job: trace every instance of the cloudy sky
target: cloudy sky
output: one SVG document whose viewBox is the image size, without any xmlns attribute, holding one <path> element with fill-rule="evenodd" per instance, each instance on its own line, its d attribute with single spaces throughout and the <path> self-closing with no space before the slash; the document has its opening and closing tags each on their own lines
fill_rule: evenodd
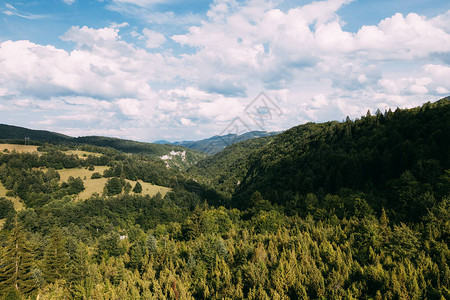
<svg viewBox="0 0 450 300">
<path fill-rule="evenodd" d="M 0 0 L 0 123 L 55 131 L 74 136 L 103 135 L 146 141 L 165 139 L 170 141 L 199 139 L 226 132 L 239 121 L 240 130 L 281 130 L 310 121 L 317 122 L 359 117 L 369 110 L 416 106 L 428 101 L 435 101 L 450 94 L 450 2 L 419 0 L 337 0 L 319 1 L 285 0 L 82 0 Z M 265 107 L 261 103 L 267 104 L 259 123 L 248 111 Z M 267 97 L 253 101 L 263 91 Z"/>
</svg>

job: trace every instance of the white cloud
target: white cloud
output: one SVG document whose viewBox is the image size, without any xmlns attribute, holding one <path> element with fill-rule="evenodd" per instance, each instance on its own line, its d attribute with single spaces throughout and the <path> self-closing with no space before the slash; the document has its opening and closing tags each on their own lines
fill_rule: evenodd
<svg viewBox="0 0 450 300">
<path fill-rule="evenodd" d="M 142 7 L 148 7 L 158 3 L 166 2 L 166 0 L 113 0 L 114 3 L 121 4 L 130 4 Z"/>
<path fill-rule="evenodd" d="M 88 132 L 126 137 L 129 133 L 142 139 L 179 135 L 218 134 L 237 116 L 241 116 L 247 104 L 263 89 L 286 111 L 282 118 L 266 123 L 269 130 L 284 129 L 302 122 L 341 119 L 347 115 L 354 117 L 364 114 L 368 109 L 416 105 L 447 93 L 450 89 L 450 69 L 444 60 L 450 56 L 450 32 L 448 12 L 430 19 L 413 13 L 407 15 L 395 14 L 372 26 L 363 26 L 355 32 L 346 31 L 337 10 L 352 1 L 336 0 L 320 1 L 282 11 L 277 5 L 278 1 L 251 0 L 247 1 L 215 0 L 203 20 L 180 34 L 172 35 L 169 41 L 161 32 L 133 27 L 127 32 L 145 47 L 140 48 L 121 37 L 121 29 L 129 23 L 113 24 L 106 28 L 72 27 L 60 37 L 75 49 L 69 51 L 26 41 L 6 41 L 0 44 L 0 97 L 3 110 L 22 112 L 30 107 L 39 115 L 34 122 L 56 128 L 71 128 L 77 133 L 82 132 L 73 125 L 78 118 Z M 150 19 L 158 13 L 148 8 L 161 1 L 116 0 L 109 4 L 133 13 L 141 11 Z M 148 22 L 163 22 L 178 17 L 172 13 L 164 13 L 164 17 Z M 140 128 L 149 128 L 142 134 Z M 174 42 L 179 44 L 171 50 Z"/>
<path fill-rule="evenodd" d="M 160 33 L 145 28 L 142 33 L 146 41 L 145 42 L 146 47 L 150 49 L 155 48 L 159 48 L 166 40 L 165 36 Z"/>
<path fill-rule="evenodd" d="M 76 0 L 63 0 L 64 3 L 68 5 L 72 5 Z"/>
<path fill-rule="evenodd" d="M 118 105 L 122 113 L 128 116 L 133 117 L 139 117 L 141 114 L 141 102 L 135 99 L 121 99 L 117 101 L 117 105 Z"/>
</svg>

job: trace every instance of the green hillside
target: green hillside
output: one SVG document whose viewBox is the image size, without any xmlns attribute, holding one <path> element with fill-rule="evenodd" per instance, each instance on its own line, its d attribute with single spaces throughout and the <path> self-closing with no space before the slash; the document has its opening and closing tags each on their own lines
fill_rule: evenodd
<svg viewBox="0 0 450 300">
<path fill-rule="evenodd" d="M 450 143 L 450 98 L 416 108 L 374 113 L 353 121 L 303 124 L 276 136 L 264 137 L 237 143 L 214 155 L 207 157 L 185 170 L 167 165 L 168 161 L 176 162 L 190 152 L 172 145 L 155 146 L 131 141 L 94 137 L 80 138 L 76 144 L 55 142 L 16 151 L 0 151 L 0 299 L 450 299 Z"/>
<path fill-rule="evenodd" d="M 275 137 L 271 143 L 252 153 L 249 160 L 243 168 L 248 169 L 241 183 L 235 191 L 234 198 L 236 205 L 246 207 L 245 201 L 256 191 L 261 192 L 264 198 L 276 204 L 305 207 L 305 196 L 312 192 L 320 198 L 328 194 L 344 194 L 362 192 L 367 194 L 369 204 L 379 212 L 382 206 L 394 209 L 404 218 L 418 220 L 435 201 L 425 204 L 419 199 L 428 193 L 433 195 L 437 202 L 449 191 L 446 172 L 450 167 L 450 99 L 446 98 L 432 104 L 428 103 L 419 108 L 390 111 L 384 113 L 378 112 L 373 116 L 367 115 L 359 120 L 316 124 L 311 123 L 295 127 Z"/>
<path fill-rule="evenodd" d="M 72 137 L 57 133 L 48 131 L 38 130 L 34 130 L 21 127 L 8 125 L 4 124 L 0 124 L 0 140 L 15 140 L 19 141 L 23 143 L 25 138 L 29 138 L 31 142 L 32 141 L 36 142 L 64 142 L 68 141 L 72 139 Z"/>
<path fill-rule="evenodd" d="M 219 136 L 214 136 L 210 138 L 197 141 L 190 141 L 176 142 L 171 144 L 180 145 L 186 147 L 204 152 L 210 154 L 215 154 L 220 152 L 233 144 L 257 138 L 271 136 L 277 134 L 276 132 L 258 131 L 252 131 L 239 135 L 234 134 L 230 134 Z"/>
<path fill-rule="evenodd" d="M 176 145 L 160 144 L 147 143 L 107 137 L 91 136 L 87 137 L 80 137 L 73 139 L 73 142 L 79 144 L 86 144 L 101 147 L 108 147 L 127 153 L 148 155 L 153 158 L 160 158 L 166 156 L 166 160 L 169 166 L 178 168 L 185 169 L 194 164 L 206 156 L 205 154 L 197 150 L 191 149 L 181 146 Z M 175 153 L 172 156 L 171 153 Z"/>
<path fill-rule="evenodd" d="M 197 164 L 188 169 L 188 174 L 199 178 L 203 183 L 212 185 L 218 190 L 231 196 L 231 191 L 234 190 L 245 175 L 248 169 L 249 157 L 253 152 L 268 144 L 273 140 L 274 136 L 270 136 L 268 137 L 264 137 L 252 139 L 237 143 L 227 147 L 219 153 L 208 157 L 201 161 Z"/>
<path fill-rule="evenodd" d="M 106 148 L 111 148 L 125 153 L 140 154 L 146 155 L 154 159 L 159 159 L 164 156 L 169 156 L 166 160 L 169 167 L 181 169 L 185 169 L 196 163 L 206 155 L 199 151 L 176 145 L 167 145 L 139 142 L 115 138 L 95 136 L 80 137 L 76 138 L 53 132 L 38 130 L 33 130 L 15 126 L 0 124 L 0 142 L 9 143 L 23 144 L 25 137 L 29 138 L 32 145 L 42 145 L 45 143 L 50 143 L 73 148 L 83 147 L 87 145 Z M 170 156 L 171 152 L 176 154 Z M 181 155 L 184 151 L 185 154 Z"/>
</svg>

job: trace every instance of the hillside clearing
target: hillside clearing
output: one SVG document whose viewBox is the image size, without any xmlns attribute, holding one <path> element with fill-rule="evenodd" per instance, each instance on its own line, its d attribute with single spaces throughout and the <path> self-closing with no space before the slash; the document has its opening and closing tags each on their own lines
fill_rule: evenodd
<svg viewBox="0 0 450 300">
<path fill-rule="evenodd" d="M 90 180 L 91 177 L 93 173 L 97 172 L 103 175 L 104 171 L 110 167 L 104 166 L 95 166 L 95 170 L 91 171 L 85 168 L 62 169 L 56 171 L 60 174 L 61 180 L 67 182 L 68 178 L 71 176 L 75 178 L 80 177 L 83 181 L 86 180 Z"/>
<path fill-rule="evenodd" d="M 87 169 L 83 168 L 67 169 L 57 170 L 61 177 L 61 182 L 67 182 L 68 178 L 71 176 L 75 178 L 80 177 L 83 181 L 85 188 L 77 197 L 79 199 L 85 200 L 95 193 L 102 194 L 103 190 L 108 178 L 91 179 L 92 174 L 96 172 L 103 174 L 104 171 L 110 167 L 104 166 L 96 166 L 94 171 L 90 171 Z M 159 192 L 163 198 L 171 189 L 169 188 L 155 185 L 139 180 L 139 181 L 142 186 L 142 195 L 147 195 L 154 196 Z M 126 181 L 130 183 L 133 188 L 137 182 L 126 179 Z M 134 194 L 132 191 L 130 194 Z"/>
<path fill-rule="evenodd" d="M 7 144 L 0 144 L 0 152 L 6 153 L 14 151 L 21 153 L 33 153 L 38 152 L 36 153 L 42 154 L 42 152 L 38 151 L 38 146 L 30 145 Z M 90 155 L 98 157 L 102 156 L 102 154 L 101 153 L 97 153 L 80 150 L 68 150 L 64 151 L 61 151 L 67 155 L 77 155 L 81 159 L 85 159 Z M 6 152 L 4 151 L 7 150 Z"/>
<path fill-rule="evenodd" d="M 62 152 L 66 154 L 67 155 L 79 155 L 77 156 L 81 159 L 85 159 L 90 155 L 98 157 L 102 156 L 102 154 L 101 153 L 97 153 L 80 150 L 68 150 Z"/>
<path fill-rule="evenodd" d="M 4 153 L 5 153 L 5 149 L 9 151 L 10 152 L 14 151 L 22 153 L 29 153 L 38 152 L 37 148 L 39 147 L 37 146 L 29 145 L 25 145 L 7 144 L 0 144 L 0 151 Z"/>
<path fill-rule="evenodd" d="M 20 199 L 16 197 L 12 197 L 6 196 L 6 194 L 8 190 L 4 187 L 2 183 L 0 181 L 0 197 L 3 197 L 13 202 L 15 210 L 18 211 L 24 209 L 24 205 L 20 200 Z"/>
</svg>

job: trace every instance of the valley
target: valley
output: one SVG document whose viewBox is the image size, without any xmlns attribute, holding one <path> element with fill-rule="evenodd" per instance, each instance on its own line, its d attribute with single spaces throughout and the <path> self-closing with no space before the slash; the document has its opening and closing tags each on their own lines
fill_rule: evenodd
<svg viewBox="0 0 450 300">
<path fill-rule="evenodd" d="M 12 144 L 22 137 L 0 132 L 0 137 L 13 137 L 0 146 L 0 172 L 0 254 L 0 294 L 44 299 L 115 298 L 199 299 L 334 299 L 347 298 L 370 299 L 444 299 L 450 296 L 449 266 L 450 206 L 450 98 L 446 98 L 417 108 L 371 113 L 354 120 L 302 124 L 278 134 L 245 140 L 231 145 L 213 155 L 176 145 L 155 145 L 101 137 L 85 138 L 83 143 L 66 140 L 47 142 L 52 133 L 46 132 L 41 142 L 36 134 L 32 146 Z M 9 284 L 16 262 L 20 273 L 17 292 Z M 12 253 L 18 253 L 23 259 L 19 262 Z"/>
</svg>

